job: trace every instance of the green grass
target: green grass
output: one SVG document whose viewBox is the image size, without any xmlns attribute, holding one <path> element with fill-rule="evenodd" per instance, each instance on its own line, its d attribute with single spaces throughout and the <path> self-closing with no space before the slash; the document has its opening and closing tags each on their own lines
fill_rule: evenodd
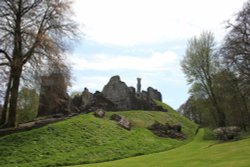
<svg viewBox="0 0 250 167">
<path fill-rule="evenodd" d="M 104 119 L 96 118 L 91 114 L 85 114 L 60 122 L 55 123 L 41 128 L 25 132 L 17 133 L 0 138 L 0 166 L 9 167 L 50 167 L 72 165 L 109 161 L 129 157 L 159 152 L 172 149 L 178 147 L 191 141 L 191 140 L 197 127 L 198 126 L 184 118 L 174 111 L 170 111 L 166 113 L 161 112 L 143 111 L 129 111 L 125 112 L 115 112 L 125 116 L 132 122 L 133 126 L 131 131 L 127 131 L 120 127 L 113 121 L 109 120 L 109 116 L 114 113 L 107 113 Z M 154 122 L 154 121 L 174 123 L 180 124 L 184 126 L 183 131 L 190 139 L 182 141 L 178 140 L 162 138 L 156 136 L 146 128 Z"/>
<path fill-rule="evenodd" d="M 168 167 L 166 166 L 175 167 L 228 167 L 250 167 L 250 138 L 238 141 L 233 142 L 221 143 L 219 144 L 214 141 L 210 140 L 203 140 L 204 136 L 204 129 L 201 129 L 200 131 L 193 141 L 185 145 L 169 151 L 136 157 L 129 158 L 110 162 L 86 165 L 81 165 L 77 167 L 141 167 Z"/>
</svg>

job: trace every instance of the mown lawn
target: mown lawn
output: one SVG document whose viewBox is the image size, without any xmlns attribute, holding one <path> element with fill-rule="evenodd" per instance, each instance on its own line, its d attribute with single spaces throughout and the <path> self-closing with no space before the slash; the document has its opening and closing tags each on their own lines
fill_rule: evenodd
<svg viewBox="0 0 250 167">
<path fill-rule="evenodd" d="M 191 141 L 197 126 L 172 110 L 166 113 L 161 112 L 143 111 L 127 111 L 125 112 L 115 112 L 118 114 L 126 116 L 133 124 L 132 130 L 128 131 L 117 125 L 116 122 L 110 120 L 109 118 L 112 113 L 108 113 L 104 119 L 94 117 L 92 113 L 88 114 L 84 114 L 67 120 L 29 131 L 13 134 L 0 138 L 0 167 L 50 167 L 72 165 L 101 162 L 115 160 L 119 159 L 169 150 L 178 147 Z M 180 141 L 180 140 L 160 138 L 156 136 L 146 128 L 155 121 L 183 124 L 184 131 L 189 138 L 189 140 Z"/>
<path fill-rule="evenodd" d="M 250 138 L 238 141 L 224 143 L 220 143 L 213 141 L 203 140 L 204 133 L 204 129 L 201 129 L 200 131 L 193 141 L 185 145 L 169 151 L 136 157 L 120 160 L 102 163 L 86 165 L 78 166 L 76 167 L 169 167 L 216 167 L 250 167 Z"/>
</svg>

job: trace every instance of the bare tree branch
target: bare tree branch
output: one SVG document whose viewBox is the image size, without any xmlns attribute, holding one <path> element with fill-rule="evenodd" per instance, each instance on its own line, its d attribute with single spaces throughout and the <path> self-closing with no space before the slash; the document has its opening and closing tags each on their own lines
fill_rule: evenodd
<svg viewBox="0 0 250 167">
<path fill-rule="evenodd" d="M 11 63 L 12 61 L 10 57 L 7 52 L 3 51 L 5 50 L 0 49 L 0 53 L 4 54 L 5 58 Z"/>
</svg>

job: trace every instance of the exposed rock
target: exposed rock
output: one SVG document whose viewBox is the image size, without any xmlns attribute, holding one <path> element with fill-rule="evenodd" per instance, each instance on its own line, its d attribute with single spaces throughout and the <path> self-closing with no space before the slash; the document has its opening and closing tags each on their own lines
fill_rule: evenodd
<svg viewBox="0 0 250 167">
<path fill-rule="evenodd" d="M 110 119 L 115 121 L 118 122 L 118 126 L 119 125 L 123 128 L 129 130 L 131 129 L 131 122 L 128 120 L 123 116 L 121 116 L 117 114 L 112 114 Z"/>
<path fill-rule="evenodd" d="M 177 132 L 181 133 L 182 127 L 181 125 L 172 125 L 173 130 Z"/>
<path fill-rule="evenodd" d="M 235 126 L 231 126 L 229 127 L 221 127 L 214 130 L 213 131 L 215 135 L 216 138 L 220 140 L 224 140 L 225 141 L 238 139 L 240 135 L 241 131 L 241 129 L 239 127 Z"/>
<path fill-rule="evenodd" d="M 111 115 L 110 119 L 118 122 L 119 121 L 122 119 L 122 116 L 118 115 L 119 114 L 114 114 L 112 115 Z"/>
<path fill-rule="evenodd" d="M 150 127 L 147 128 L 150 130 L 156 135 L 160 137 L 168 137 L 178 139 L 183 139 L 187 138 L 185 136 L 181 131 L 181 125 L 172 125 L 172 126 L 168 124 L 165 124 L 165 125 L 158 122 L 154 122 Z"/>
<path fill-rule="evenodd" d="M 99 118 L 103 118 L 105 115 L 105 111 L 101 109 L 99 109 L 95 111 L 94 114 L 95 116 Z"/>
<path fill-rule="evenodd" d="M 120 126 L 128 130 L 132 129 L 131 128 L 131 125 L 130 121 L 123 117 L 122 118 L 119 122 L 118 122 Z"/>
<path fill-rule="evenodd" d="M 67 85 L 65 81 L 64 76 L 61 74 L 55 73 L 48 76 L 45 76 L 41 77 L 41 82 L 42 80 L 41 86 L 40 97 L 38 113 L 38 116 L 42 116 L 59 114 L 63 113 L 64 114 L 69 114 L 70 110 L 69 111 L 70 99 L 67 93 Z"/>
</svg>

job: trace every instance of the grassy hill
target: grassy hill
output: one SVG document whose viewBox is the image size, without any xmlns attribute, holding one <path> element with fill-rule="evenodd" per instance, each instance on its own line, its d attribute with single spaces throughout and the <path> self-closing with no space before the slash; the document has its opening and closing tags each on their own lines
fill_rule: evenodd
<svg viewBox="0 0 250 167">
<path fill-rule="evenodd" d="M 21 167 L 33 167 L 58 166 L 73 165 L 106 161 L 147 154 L 173 149 L 190 141 L 193 136 L 197 126 L 171 109 L 168 105 L 163 107 L 168 108 L 169 112 L 135 111 L 115 112 L 126 117 L 131 121 L 133 126 L 131 131 L 126 131 L 108 118 L 114 113 L 108 112 L 104 119 L 96 118 L 91 114 L 85 114 L 60 122 L 48 125 L 41 128 L 25 132 L 17 133 L 0 138 L 0 166 L 8 167 L 12 167 L 16 166 Z M 146 128 L 155 121 L 163 123 L 169 122 L 170 124 L 175 123 L 182 124 L 184 133 L 190 138 L 183 141 L 172 139 L 161 138 L 156 136 Z"/>
<path fill-rule="evenodd" d="M 173 167 L 183 167 L 181 166 L 190 167 L 250 167 L 250 138 L 238 141 L 233 142 L 219 143 L 214 142 L 216 141 L 203 140 L 204 131 L 202 128 L 193 141 L 185 145 L 169 151 L 136 157 L 129 158 L 115 161 L 95 164 L 76 166 L 79 167 L 129 167 L 164 167 L 168 166 Z"/>
</svg>

